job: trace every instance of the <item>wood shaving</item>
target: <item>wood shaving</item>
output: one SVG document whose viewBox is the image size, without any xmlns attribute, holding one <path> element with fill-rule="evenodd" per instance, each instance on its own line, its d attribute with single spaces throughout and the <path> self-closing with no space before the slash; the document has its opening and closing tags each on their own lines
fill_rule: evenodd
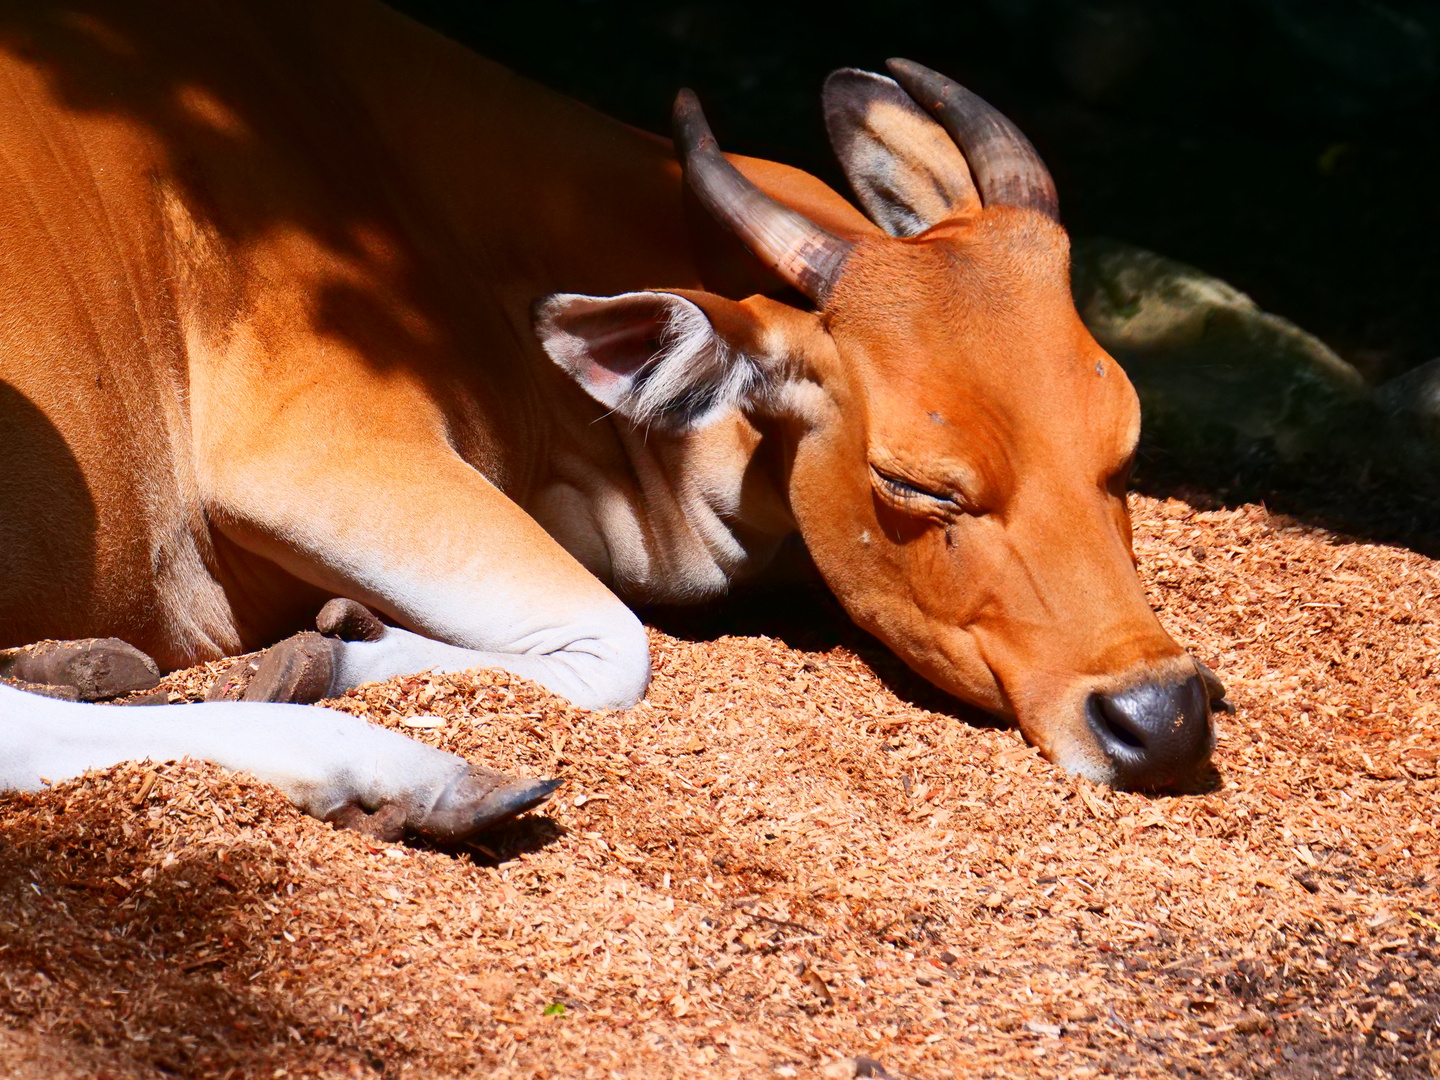
<svg viewBox="0 0 1440 1080">
<path fill-rule="evenodd" d="M 1432 1040 L 1440 1026 L 1440 838 L 1436 831 L 1440 564 L 1408 550 L 1347 539 L 1248 506 L 1216 511 L 1134 496 L 1136 546 L 1150 598 L 1173 634 L 1226 680 L 1237 714 L 1221 717 L 1215 790 L 1172 798 L 1116 793 L 1058 773 L 1010 731 L 982 723 L 917 680 L 820 597 L 651 619 L 655 683 L 645 703 L 625 712 L 584 713 L 504 673 L 408 678 L 362 688 L 331 704 L 489 766 L 567 781 L 542 811 L 458 850 L 374 843 L 303 816 L 268 786 L 196 762 L 131 763 L 30 795 L 0 796 L 0 1077 L 514 1077 L 851 1076 L 868 1058 L 896 1077 L 1430 1076 L 1440 1061 Z M 200 699 L 225 662 L 166 678 L 173 699 Z"/>
</svg>

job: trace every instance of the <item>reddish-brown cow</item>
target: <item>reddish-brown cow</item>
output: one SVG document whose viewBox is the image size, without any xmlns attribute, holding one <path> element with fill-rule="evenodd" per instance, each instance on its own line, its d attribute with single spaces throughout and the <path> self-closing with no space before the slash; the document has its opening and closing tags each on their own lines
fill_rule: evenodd
<svg viewBox="0 0 1440 1080">
<path fill-rule="evenodd" d="M 722 156 L 688 92 L 676 101 L 677 150 L 521 80 L 367 0 L 113 5 L 97 2 L 7 16 L 0 37 L 0 421 L 5 424 L 0 644 L 109 634 L 129 640 L 170 668 L 273 643 L 334 594 L 377 608 L 390 627 L 353 610 L 338 636 L 293 638 L 272 651 L 260 696 L 298 701 L 406 671 L 497 666 L 534 679 L 584 706 L 629 706 L 644 693 L 650 667 L 642 628 L 622 601 L 701 599 L 758 570 L 796 529 L 847 612 L 941 688 L 1008 717 L 1057 764 L 1110 783 L 1153 788 L 1184 780 L 1207 760 L 1211 739 L 1203 674 L 1156 622 L 1135 574 L 1123 491 L 1140 419 L 1131 385 L 1080 324 L 1068 292 L 1068 247 L 1049 176 L 1025 138 L 987 104 L 930 70 L 897 60 L 890 78 L 846 69 L 827 81 L 823 100 L 833 145 L 869 220 L 815 178 L 773 163 Z M 193 747 L 193 721 L 156 709 L 144 742 L 114 734 L 91 706 L 26 698 L 0 691 L 0 783 L 19 787 L 140 752 L 197 753 L 272 777 L 315 813 L 396 801 L 412 827 L 455 835 L 544 796 L 538 786 L 463 783 L 445 755 L 393 766 L 369 730 L 325 736 L 332 715 L 280 706 L 201 705 L 230 726 Z"/>
</svg>

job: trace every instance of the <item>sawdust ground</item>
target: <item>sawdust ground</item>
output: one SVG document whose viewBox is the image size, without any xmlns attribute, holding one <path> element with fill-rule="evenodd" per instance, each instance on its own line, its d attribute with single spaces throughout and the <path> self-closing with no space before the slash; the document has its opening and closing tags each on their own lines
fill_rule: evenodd
<svg viewBox="0 0 1440 1080">
<path fill-rule="evenodd" d="M 1440 1071 L 1440 932 L 1436 682 L 1440 565 L 1408 550 L 1351 541 L 1246 507 L 1211 512 L 1136 495 L 1136 543 L 1150 595 L 1174 634 L 1224 676 L 1239 714 L 1221 717 L 1215 789 L 1181 798 L 1117 794 L 1057 773 L 1007 730 L 977 725 L 903 670 L 820 597 L 781 593 L 732 613 L 728 637 L 703 617 L 662 616 L 651 632 L 656 681 L 645 704 L 626 713 L 581 713 L 506 675 L 414 678 L 361 689 L 336 705 L 493 766 L 568 780 L 545 810 L 457 852 L 375 843 L 301 816 L 265 785 L 192 762 L 126 765 L 33 795 L 0 797 L 0 1077 L 481 1076 L 516 1077 L 849 1076 L 863 1054 L 898 1076 L 1428 1076 Z M 176 695 L 195 695 L 208 672 L 171 677 Z"/>
</svg>

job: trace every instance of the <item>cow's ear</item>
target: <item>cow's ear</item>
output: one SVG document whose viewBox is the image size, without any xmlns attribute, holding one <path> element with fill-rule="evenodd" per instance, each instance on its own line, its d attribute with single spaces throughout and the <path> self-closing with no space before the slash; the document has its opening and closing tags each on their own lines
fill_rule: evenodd
<svg viewBox="0 0 1440 1080">
<path fill-rule="evenodd" d="M 534 328 L 545 352 L 596 401 L 639 425 L 676 432 L 700 427 L 724 410 L 763 390 L 768 364 L 754 344 L 764 335 L 743 304 L 702 293 L 638 292 L 605 297 L 553 293 L 536 304 Z"/>
<path fill-rule="evenodd" d="M 832 146 L 854 192 L 869 216 L 892 236 L 915 236 L 940 221 L 981 210 L 981 202 L 964 157 L 948 134 L 892 79 L 856 69 L 841 69 L 828 76 L 823 93 L 824 115 Z"/>
</svg>

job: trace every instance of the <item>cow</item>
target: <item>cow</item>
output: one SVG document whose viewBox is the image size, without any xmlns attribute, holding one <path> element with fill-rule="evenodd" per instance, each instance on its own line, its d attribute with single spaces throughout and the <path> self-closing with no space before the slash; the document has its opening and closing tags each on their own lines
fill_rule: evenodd
<svg viewBox="0 0 1440 1080">
<path fill-rule="evenodd" d="M 0 687 L 0 787 L 29 788 L 127 758 L 192 755 L 267 778 L 319 818 L 383 810 L 412 831 L 454 840 L 541 802 L 554 783 L 499 775 L 308 702 L 372 681 L 431 670 L 505 669 L 588 709 L 631 707 L 647 692 L 648 641 L 631 603 L 706 601 L 760 571 L 795 533 L 847 614 L 943 691 L 1008 720 L 1057 766 L 1121 788 L 1184 784 L 1208 763 L 1218 683 L 1161 628 L 1136 573 L 1125 492 L 1141 421 L 1133 387 L 1076 316 L 1054 183 L 1031 144 L 1006 117 L 952 80 L 911 61 L 890 61 L 888 75 L 840 69 L 823 86 L 824 121 L 860 209 L 815 177 L 777 163 L 722 154 L 693 93 L 677 96 L 673 142 L 632 129 L 514 75 L 371 0 L 190 0 L 143 5 L 83 0 L 7 13 L 0 35 L 0 404 L 4 493 L 0 498 L 0 646 L 12 646 L 10 674 L 124 666 L 126 641 L 166 670 L 271 646 L 242 700 L 129 711 Z M 288 637 L 331 597 L 321 629 Z"/>
</svg>

